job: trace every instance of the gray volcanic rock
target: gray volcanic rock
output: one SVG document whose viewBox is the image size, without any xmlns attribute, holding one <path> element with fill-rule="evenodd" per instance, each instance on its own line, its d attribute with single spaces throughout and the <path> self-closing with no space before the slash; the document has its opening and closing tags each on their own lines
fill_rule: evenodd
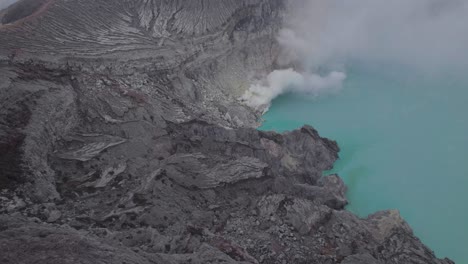
<svg viewBox="0 0 468 264">
<path fill-rule="evenodd" d="M 288 10 L 286 0 L 115 0 L 46 0 L 27 5 L 30 1 L 23 0 L 0 12 L 0 151 L 0 259 L 3 263 L 174 263 L 423 263 L 446 264 L 454 262 L 439 259 L 413 235 L 410 228 L 396 211 L 386 211 L 361 219 L 344 210 L 346 186 L 337 175 L 322 177 L 323 171 L 332 168 L 340 149 L 335 142 L 322 137 L 310 126 L 283 134 L 257 131 L 259 114 L 237 100 L 254 78 L 275 68 L 280 49 L 274 39 Z"/>
</svg>

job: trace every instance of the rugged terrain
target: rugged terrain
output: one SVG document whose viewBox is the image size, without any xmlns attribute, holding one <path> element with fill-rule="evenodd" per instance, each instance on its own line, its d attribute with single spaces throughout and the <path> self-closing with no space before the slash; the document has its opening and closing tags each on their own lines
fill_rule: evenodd
<svg viewBox="0 0 468 264">
<path fill-rule="evenodd" d="M 449 264 L 454 262 L 439 259 L 417 239 L 397 211 L 379 212 L 363 220 L 346 211 L 345 185 L 337 175 L 322 177 L 322 172 L 332 167 L 340 149 L 335 142 L 320 137 L 311 126 L 284 134 L 256 131 L 260 114 L 245 106 L 239 99 L 252 81 L 275 68 L 281 50 L 274 39 L 287 14 L 289 4 L 284 0 L 22 0 L 0 13 L 0 263 L 111 263 L 115 264 L 178 263 L 425 263 Z"/>
</svg>

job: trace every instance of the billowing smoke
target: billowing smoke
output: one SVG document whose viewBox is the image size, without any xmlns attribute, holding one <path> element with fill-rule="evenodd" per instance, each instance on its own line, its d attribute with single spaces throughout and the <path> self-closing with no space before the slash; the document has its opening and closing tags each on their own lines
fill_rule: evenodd
<svg viewBox="0 0 468 264">
<path fill-rule="evenodd" d="M 249 90 L 245 93 L 242 99 L 246 102 L 246 104 L 254 108 L 261 107 L 267 107 L 272 100 L 281 94 L 287 92 L 299 92 L 315 96 L 325 92 L 330 93 L 338 91 L 341 87 L 343 81 L 346 77 L 344 73 L 340 72 L 332 72 L 323 77 L 317 74 L 299 73 L 290 68 L 285 70 L 277 70 L 270 73 L 265 80 L 252 85 Z"/>
<path fill-rule="evenodd" d="M 0 10 L 4 9 L 5 8 L 18 1 L 19 0 L 0 0 Z"/>
<path fill-rule="evenodd" d="M 278 35 L 278 41 L 284 50 L 279 62 L 285 65 L 295 64 L 301 70 L 301 74 L 308 75 L 319 72 L 343 71 L 346 67 L 355 62 L 364 63 L 385 63 L 433 73 L 440 71 L 456 70 L 465 69 L 468 65 L 468 5 L 468 1 L 461 0 L 319 0 L 293 0 L 291 1 L 290 17 L 285 27 Z M 268 82 L 270 87 L 262 87 L 272 89 L 271 94 L 276 95 L 293 90 L 287 81 L 288 86 L 283 86 L 284 82 L 274 83 Z M 311 84 L 295 90 L 303 91 L 308 89 L 326 91 L 326 88 L 318 89 Z M 256 98 L 251 104 L 267 101 Z M 257 90 L 257 85 L 252 85 L 250 92 Z"/>
<path fill-rule="evenodd" d="M 465 64 L 468 54 L 466 50 L 468 46 L 468 1 L 462 0 L 362 0 L 299 0 L 292 9 L 295 14 L 287 27 L 280 34 L 280 42 L 290 55 L 306 59 L 301 59 L 305 64 L 311 67 L 320 67 L 348 63 L 353 60 L 372 62 L 384 62 L 401 64 L 418 68 L 435 69 L 450 66 L 459 66 Z"/>
</svg>

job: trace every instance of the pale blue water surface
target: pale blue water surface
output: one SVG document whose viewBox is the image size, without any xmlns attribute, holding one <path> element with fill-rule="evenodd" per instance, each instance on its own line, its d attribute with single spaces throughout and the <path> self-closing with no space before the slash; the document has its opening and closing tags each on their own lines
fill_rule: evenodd
<svg viewBox="0 0 468 264">
<path fill-rule="evenodd" d="M 298 94 L 286 94 L 274 100 L 270 109 L 264 116 L 265 121 L 261 129 L 280 131 L 291 130 L 308 123 L 316 128 L 322 136 L 336 140 L 341 148 L 340 159 L 335 165 L 334 172 L 338 173 L 345 181 L 349 188 L 347 196 L 350 202 L 348 209 L 363 217 L 380 210 L 397 208 L 409 223 L 417 235 L 440 257 L 449 257 L 459 263 L 468 263 L 468 158 L 466 154 L 468 147 L 468 75 L 458 74 L 416 74 L 402 67 L 386 65 L 375 67 L 352 67 L 340 93 L 323 97 L 314 98 Z"/>
</svg>

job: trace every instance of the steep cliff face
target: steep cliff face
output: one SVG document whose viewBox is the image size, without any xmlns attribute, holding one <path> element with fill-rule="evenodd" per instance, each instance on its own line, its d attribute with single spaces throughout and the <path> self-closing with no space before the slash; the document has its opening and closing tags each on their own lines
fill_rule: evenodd
<svg viewBox="0 0 468 264">
<path fill-rule="evenodd" d="M 396 211 L 382 212 L 362 220 L 343 209 L 346 204 L 345 187 L 339 176 L 321 177 L 322 171 L 331 168 L 339 149 L 335 142 L 322 138 L 310 127 L 283 134 L 255 131 L 259 115 L 237 100 L 254 78 L 274 68 L 280 50 L 274 38 L 281 27 L 287 4 L 284 0 L 54 0 L 32 1 L 23 0 L 0 12 L 0 248 L 2 263 L 453 263 L 448 260 L 439 260 L 415 237 Z"/>
</svg>

